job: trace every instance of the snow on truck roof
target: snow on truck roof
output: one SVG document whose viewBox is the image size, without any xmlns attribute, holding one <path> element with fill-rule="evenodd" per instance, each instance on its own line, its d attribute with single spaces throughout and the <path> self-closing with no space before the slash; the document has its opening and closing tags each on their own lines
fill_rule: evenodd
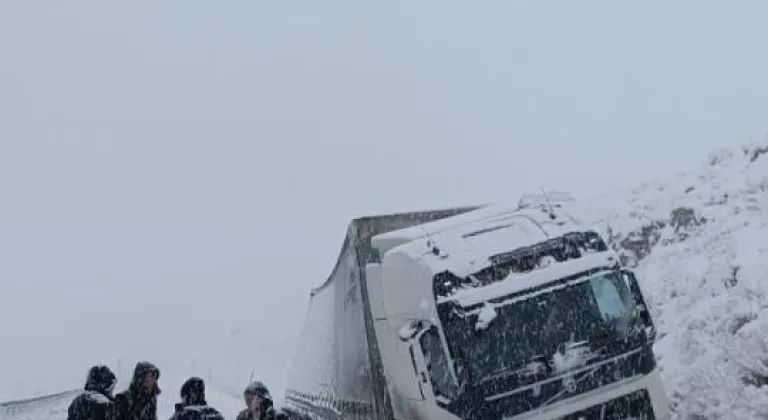
<svg viewBox="0 0 768 420">
<path fill-rule="evenodd" d="M 549 214 L 541 209 L 551 205 L 562 208 L 563 203 L 575 201 L 567 193 L 555 192 L 548 196 L 546 200 L 540 196 L 532 195 L 523 195 L 517 203 L 503 203 L 480 205 L 473 208 L 466 208 L 462 213 L 394 230 L 387 231 L 371 237 L 372 246 L 378 249 L 382 254 L 395 247 L 428 236 L 433 236 L 445 231 L 467 226 L 469 230 L 482 225 L 491 225 L 498 221 L 506 219 L 514 215 L 527 215 L 534 219 L 543 220 L 548 219 Z M 564 213 L 556 207 L 557 214 L 566 216 L 572 222 L 576 221 L 569 215 Z"/>
<path fill-rule="evenodd" d="M 389 251 L 408 254 L 412 259 L 420 259 L 436 273 L 448 270 L 458 276 L 465 276 L 483 269 L 491 264 L 489 257 L 538 243 L 576 231 L 584 231 L 583 227 L 560 209 L 555 209 L 555 219 L 551 219 L 549 210 L 536 207 L 522 209 L 508 206 L 491 206 L 455 217 L 424 225 L 420 228 L 409 228 L 374 237 L 371 241 L 375 247 L 383 247 L 399 243 Z M 439 254 L 433 253 L 433 245 L 439 249 Z M 454 220 L 459 218 L 470 220 L 465 222 Z"/>
</svg>

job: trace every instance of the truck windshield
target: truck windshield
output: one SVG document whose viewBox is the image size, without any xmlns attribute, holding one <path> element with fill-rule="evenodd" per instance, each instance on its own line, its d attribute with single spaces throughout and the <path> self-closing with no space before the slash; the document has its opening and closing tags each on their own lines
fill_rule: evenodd
<svg viewBox="0 0 768 420">
<path fill-rule="evenodd" d="M 554 370 L 567 369 L 588 364 L 590 357 L 569 358 L 566 350 L 571 343 L 587 342 L 592 349 L 606 344 L 627 334 L 634 321 L 634 302 L 619 270 L 584 277 L 568 285 L 555 285 L 545 290 L 492 304 L 488 303 L 483 308 L 461 314 L 454 311 L 442 320 L 446 337 L 457 363 L 466 367 L 475 382 L 499 375 L 508 375 L 510 371 L 535 373 L 535 367 L 548 366 Z"/>
</svg>

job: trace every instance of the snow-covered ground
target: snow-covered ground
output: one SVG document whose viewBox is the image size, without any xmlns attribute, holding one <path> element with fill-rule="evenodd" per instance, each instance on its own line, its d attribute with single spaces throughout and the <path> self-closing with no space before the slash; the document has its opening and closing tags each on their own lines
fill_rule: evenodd
<svg viewBox="0 0 768 420">
<path fill-rule="evenodd" d="M 649 299 L 660 334 L 656 350 L 677 419 L 765 419 L 768 415 L 768 346 L 768 166 L 767 143 L 719 150 L 705 159 L 701 167 L 678 175 L 674 179 L 649 182 L 628 192 L 616 192 L 584 201 L 584 214 L 597 221 L 616 247 L 621 249 L 627 263 L 636 266 L 640 282 Z M 259 343 L 258 328 L 249 329 L 226 329 L 206 335 L 215 345 L 200 344 L 200 358 L 194 361 L 169 355 L 156 361 L 163 370 L 161 417 L 168 415 L 178 395 L 178 384 L 191 373 L 209 379 L 209 399 L 230 417 L 240 408 L 240 389 L 259 360 L 286 360 L 293 352 L 292 343 Z M 25 412 L 24 419 L 62 418 L 62 403 L 41 407 L 37 413 Z M 117 357 L 109 362 L 126 385 L 134 361 Z M 52 384 L 63 387 L 82 382 L 53 372 L 46 391 L 54 391 Z M 59 338 L 49 349 L 31 351 L 30 358 L 69 344 Z M 86 366 L 81 362 L 75 375 L 84 376 Z M 272 391 L 279 399 L 284 391 L 278 384 Z M 295 312 L 302 314 L 305 308 L 296 302 Z M 181 329 L 178 339 L 187 333 Z M 150 350 L 152 342 L 143 346 Z"/>
</svg>

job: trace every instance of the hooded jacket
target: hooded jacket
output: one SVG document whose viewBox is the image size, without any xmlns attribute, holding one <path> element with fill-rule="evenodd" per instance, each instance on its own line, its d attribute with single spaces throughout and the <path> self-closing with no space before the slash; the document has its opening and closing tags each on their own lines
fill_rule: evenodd
<svg viewBox="0 0 768 420">
<path fill-rule="evenodd" d="M 127 390 L 115 395 L 116 420 L 157 420 L 157 396 L 162 392 L 156 384 L 153 390 L 146 390 L 142 385 L 144 375 L 149 372 L 153 372 L 159 380 L 160 374 L 159 368 L 147 361 L 137 362 L 135 367 L 132 380 Z"/>
<path fill-rule="evenodd" d="M 115 406 L 112 395 L 112 392 L 116 383 L 116 377 L 108 367 L 101 365 L 97 365 L 92 367 L 89 371 L 84 388 L 84 392 L 76 397 L 72 402 L 68 408 L 68 420 L 115 420 Z"/>
</svg>

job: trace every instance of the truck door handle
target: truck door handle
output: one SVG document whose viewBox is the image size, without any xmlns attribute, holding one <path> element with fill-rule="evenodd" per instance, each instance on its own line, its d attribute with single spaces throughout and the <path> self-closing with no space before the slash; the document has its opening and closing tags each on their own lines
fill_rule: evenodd
<svg viewBox="0 0 768 420">
<path fill-rule="evenodd" d="M 423 383 L 427 383 L 427 379 L 425 374 L 424 372 L 420 372 L 421 379 Z"/>
</svg>

